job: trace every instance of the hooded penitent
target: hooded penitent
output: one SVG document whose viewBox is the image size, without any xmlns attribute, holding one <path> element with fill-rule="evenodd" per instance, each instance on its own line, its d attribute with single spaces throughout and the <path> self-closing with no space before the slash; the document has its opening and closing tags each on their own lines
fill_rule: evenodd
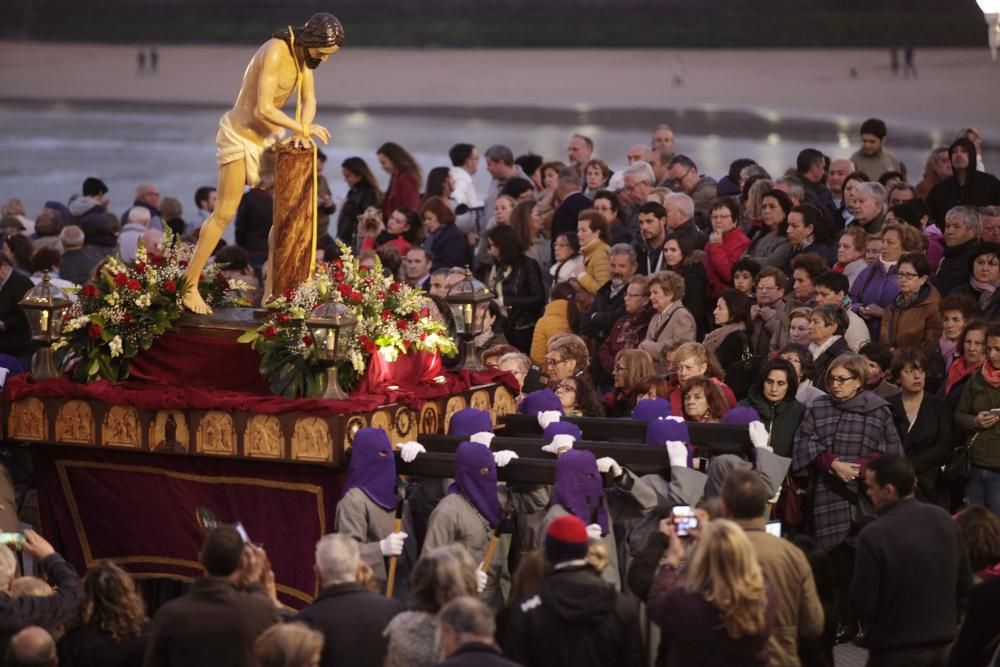
<svg viewBox="0 0 1000 667">
<path fill-rule="evenodd" d="M 557 411 L 562 414 L 564 414 L 561 401 L 551 389 L 542 389 L 527 394 L 521 403 L 518 409 L 521 414 L 532 416 L 536 416 L 538 413 L 548 411 Z"/>
<path fill-rule="evenodd" d="M 603 481 L 594 456 L 589 450 L 570 450 L 560 455 L 556 467 L 556 476 L 551 503 L 559 505 L 588 524 L 595 523 L 599 524 L 603 535 L 607 535 L 609 528 L 608 516 L 603 501 Z"/>
<path fill-rule="evenodd" d="M 463 408 L 452 415 L 448 428 L 448 435 L 462 437 L 489 446 L 493 436 L 493 428 L 491 416 L 485 411 L 473 408 Z"/>
<path fill-rule="evenodd" d="M 661 418 L 671 416 L 672 412 L 670 402 L 665 399 L 657 397 L 657 398 L 639 400 L 632 412 L 631 417 L 633 420 L 642 421 L 648 423 Z"/>
<path fill-rule="evenodd" d="M 494 529 L 501 521 L 502 509 L 497 494 L 497 477 L 496 466 L 493 455 L 489 448 L 477 442 L 463 441 L 456 450 L 455 459 L 455 480 L 448 490 L 448 494 L 461 493 L 489 523 Z"/>
<path fill-rule="evenodd" d="M 347 483 L 345 493 L 353 488 L 359 488 L 375 503 L 388 510 L 395 509 L 397 502 L 395 457 L 387 434 L 381 428 L 362 428 L 355 434 L 352 444 Z"/>
</svg>

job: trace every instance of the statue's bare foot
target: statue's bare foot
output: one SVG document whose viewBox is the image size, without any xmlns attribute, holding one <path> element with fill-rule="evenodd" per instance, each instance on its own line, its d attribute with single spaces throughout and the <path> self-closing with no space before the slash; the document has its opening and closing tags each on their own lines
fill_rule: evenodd
<svg viewBox="0 0 1000 667">
<path fill-rule="evenodd" d="M 212 308 L 204 301 L 199 293 L 196 289 L 189 289 L 182 299 L 183 306 L 189 310 L 197 314 L 212 314 Z"/>
</svg>

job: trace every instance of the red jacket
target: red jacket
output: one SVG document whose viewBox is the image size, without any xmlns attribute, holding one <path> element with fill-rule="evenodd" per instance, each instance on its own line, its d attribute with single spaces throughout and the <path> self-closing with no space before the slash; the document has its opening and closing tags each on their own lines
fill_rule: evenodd
<svg viewBox="0 0 1000 667">
<path fill-rule="evenodd" d="M 406 206 L 416 210 L 420 205 L 420 192 L 419 185 L 412 176 L 406 173 L 398 173 L 392 177 L 382 204 L 383 221 L 387 222 L 391 214 L 401 206 Z"/>
<path fill-rule="evenodd" d="M 706 256 L 704 262 L 708 275 L 710 286 L 710 293 L 713 298 L 717 298 L 723 289 L 733 285 L 732 265 L 745 253 L 750 244 L 750 240 L 744 233 L 739 226 L 724 235 L 721 243 L 708 243 L 705 247 Z"/>
</svg>

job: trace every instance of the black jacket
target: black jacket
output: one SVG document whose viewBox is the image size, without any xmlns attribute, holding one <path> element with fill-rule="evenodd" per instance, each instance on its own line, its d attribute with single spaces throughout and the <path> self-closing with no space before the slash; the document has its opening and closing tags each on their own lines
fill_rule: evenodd
<svg viewBox="0 0 1000 667">
<path fill-rule="evenodd" d="M 26 292 L 34 287 L 32 280 L 12 268 L 10 274 L 0 291 L 0 319 L 3 323 L 3 328 L 0 332 L 0 352 L 13 355 L 17 355 L 27 352 L 32 346 L 30 329 L 27 316 L 24 311 L 18 304 Z"/>
<path fill-rule="evenodd" d="M 937 273 L 933 276 L 931 281 L 942 295 L 951 294 L 955 289 L 968 283 L 970 272 L 970 265 L 973 253 L 977 250 L 978 242 L 975 238 L 960 245 L 952 247 L 944 246 L 943 255 Z"/>
<path fill-rule="evenodd" d="M 615 323 L 625 314 L 625 294 L 627 290 L 627 284 L 623 285 L 612 298 L 612 283 L 609 281 L 600 287 L 594 297 L 590 308 L 580 322 L 580 333 L 595 340 L 599 343 L 608 336 Z"/>
<path fill-rule="evenodd" d="M 320 664 L 324 667 L 343 665 L 380 667 L 383 663 L 388 641 L 382 634 L 391 619 L 403 610 L 403 605 L 397 600 L 386 598 L 369 591 L 356 582 L 330 586 L 322 590 L 314 603 L 302 609 L 295 620 L 302 621 L 323 633 L 324 641 Z"/>
<path fill-rule="evenodd" d="M 506 659 L 495 646 L 476 642 L 471 642 L 462 646 L 447 659 L 436 664 L 440 667 L 519 667 L 519 663 Z M 346 665 L 351 663 L 341 663 Z"/>
<path fill-rule="evenodd" d="M 811 379 L 815 387 L 825 387 L 825 376 L 830 363 L 841 354 L 850 352 L 850 348 L 843 336 L 842 336 L 823 352 L 819 357 L 814 360 L 814 373 Z"/>
<path fill-rule="evenodd" d="M 274 216 L 274 205 L 272 193 L 259 188 L 252 188 L 244 194 L 239 204 L 235 218 L 235 238 L 237 245 L 250 252 L 267 253 L 269 248 L 268 239 Z"/>
<path fill-rule="evenodd" d="M 59 554 L 52 554 L 43 560 L 41 566 L 57 593 L 43 597 L 26 597 L 12 598 L 4 593 L 0 595 L 0 653 L 6 653 L 7 645 L 14 634 L 29 626 L 39 626 L 53 633 L 61 626 L 71 621 L 82 598 L 80 580 L 73 568 Z"/>
<path fill-rule="evenodd" d="M 503 305 L 508 308 L 508 318 L 505 332 L 509 336 L 511 330 L 522 330 L 532 328 L 537 320 L 542 316 L 545 304 L 545 292 L 540 268 L 536 260 L 521 255 L 516 263 L 511 266 L 511 271 L 502 281 Z"/>
<path fill-rule="evenodd" d="M 442 225 L 434 236 L 429 249 L 433 256 L 432 271 L 442 268 L 465 267 L 471 265 L 471 257 L 470 248 L 466 236 L 454 223 Z"/>
<path fill-rule="evenodd" d="M 609 665 L 620 667 L 637 667 L 643 664 L 642 644 L 635 602 L 617 593 L 590 568 L 585 566 L 552 572 L 542 581 L 536 594 L 513 607 L 503 645 L 505 654 L 528 667 L 603 667 Z"/>
<path fill-rule="evenodd" d="M 880 511 L 878 518 L 862 529 L 858 537 L 854 574 L 850 586 L 849 601 L 858 618 L 866 624 L 869 649 L 888 650 L 949 644 L 955 637 L 958 617 L 971 583 L 971 571 L 965 546 L 958 525 L 944 509 L 907 497 Z"/>
<path fill-rule="evenodd" d="M 949 156 L 955 146 L 963 146 L 969 154 L 969 164 L 964 185 L 960 185 L 956 175 L 946 178 L 933 187 L 927 197 L 927 203 L 932 219 L 943 229 L 946 214 L 951 208 L 959 205 L 981 207 L 1000 204 L 1000 181 L 993 175 L 977 171 L 977 152 L 974 144 L 969 139 L 959 138 L 954 141 L 949 149 Z"/>
<path fill-rule="evenodd" d="M 698 340 L 702 340 L 709 330 L 709 314 L 714 308 L 714 303 L 709 296 L 709 285 L 708 276 L 703 263 L 693 259 L 685 261 L 681 266 L 680 274 L 684 280 L 685 286 L 685 292 L 682 303 L 692 315 L 695 321 Z"/>
<path fill-rule="evenodd" d="M 148 635 L 144 634 L 119 641 L 114 640 L 109 632 L 102 631 L 94 622 L 69 632 L 60 639 L 57 645 L 59 664 L 77 667 L 142 667 Z"/>
<path fill-rule="evenodd" d="M 144 663 L 144 667 L 212 665 L 216 667 L 240 667 L 255 664 L 252 655 L 252 645 L 259 635 L 278 620 L 278 615 L 272 602 L 264 594 L 239 591 L 225 579 L 214 577 L 204 577 L 194 581 L 190 593 L 169 602 L 160 608 L 153 619 Z"/>
<path fill-rule="evenodd" d="M 995 639 L 1000 635 L 1000 616 L 997 612 L 997 602 L 1000 598 L 1000 579 L 994 579 L 973 587 L 969 593 L 965 619 L 950 653 L 948 667 L 993 667 L 988 663 L 996 649 Z"/>
<path fill-rule="evenodd" d="M 362 181 L 350 188 L 342 205 L 338 220 L 336 237 L 349 246 L 354 247 L 357 234 L 357 219 L 368 207 L 377 207 L 379 203 L 379 192 Z"/>
<path fill-rule="evenodd" d="M 912 464 L 917 474 L 918 484 L 918 496 L 929 502 L 937 502 L 937 495 L 934 490 L 940 468 L 945 462 L 955 445 L 953 414 L 952 409 L 947 400 L 941 397 L 925 393 L 919 408 L 915 422 L 910 427 L 902 401 L 902 394 L 897 394 L 886 398 L 891 410 L 898 433 L 903 444 L 905 454 Z"/>
</svg>

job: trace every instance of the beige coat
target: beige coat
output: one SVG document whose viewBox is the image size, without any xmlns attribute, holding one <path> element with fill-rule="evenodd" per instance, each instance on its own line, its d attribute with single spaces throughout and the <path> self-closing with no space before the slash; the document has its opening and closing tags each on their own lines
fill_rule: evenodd
<svg viewBox="0 0 1000 667">
<path fill-rule="evenodd" d="M 663 371 L 666 367 L 665 350 L 675 343 L 687 342 L 696 340 L 696 325 L 693 315 L 683 305 L 680 301 L 675 301 L 662 312 L 655 314 L 648 325 L 646 339 L 639 343 L 639 348 L 649 353 L 652 357 L 658 371 Z"/>
</svg>

